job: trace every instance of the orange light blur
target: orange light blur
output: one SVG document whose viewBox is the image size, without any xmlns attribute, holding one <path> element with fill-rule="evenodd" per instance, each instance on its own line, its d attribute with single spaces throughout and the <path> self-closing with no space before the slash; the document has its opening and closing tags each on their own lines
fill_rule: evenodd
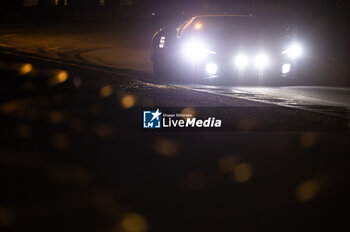
<svg viewBox="0 0 350 232">
<path fill-rule="evenodd" d="M 123 218 L 120 224 L 123 230 L 121 231 L 130 232 L 146 232 L 148 229 L 148 224 L 146 220 L 142 215 L 135 213 L 127 213 Z"/>
<path fill-rule="evenodd" d="M 194 27 L 196 30 L 200 30 L 202 28 L 202 24 L 198 23 L 197 24 L 196 23 Z"/>
<path fill-rule="evenodd" d="M 136 104 L 136 98 L 132 95 L 127 95 L 123 97 L 121 101 L 122 106 L 126 109 L 128 109 L 132 107 Z"/>
<path fill-rule="evenodd" d="M 56 74 L 50 79 L 48 84 L 51 86 L 52 86 L 65 82 L 68 78 L 68 73 L 65 71 L 60 71 Z"/>
<path fill-rule="evenodd" d="M 27 63 L 27 64 L 22 65 L 19 71 L 20 76 L 21 75 L 25 75 L 31 72 L 33 68 L 31 64 Z"/>
</svg>

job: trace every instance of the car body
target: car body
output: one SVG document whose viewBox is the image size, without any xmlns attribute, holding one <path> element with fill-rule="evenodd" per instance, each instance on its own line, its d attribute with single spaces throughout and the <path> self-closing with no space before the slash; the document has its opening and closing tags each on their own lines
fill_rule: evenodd
<svg viewBox="0 0 350 232">
<path fill-rule="evenodd" d="M 252 16 L 232 15 L 203 15 L 193 17 L 187 20 L 175 30 L 170 28 L 163 28 L 156 32 L 152 39 L 152 46 L 151 57 L 153 64 L 155 74 L 162 76 L 168 76 L 174 74 L 194 80 L 197 78 L 208 78 L 223 77 L 231 79 L 235 79 L 253 77 L 262 78 L 291 76 L 295 72 L 298 59 L 302 52 L 300 45 L 293 42 L 291 38 L 272 30 L 258 18 Z"/>
</svg>

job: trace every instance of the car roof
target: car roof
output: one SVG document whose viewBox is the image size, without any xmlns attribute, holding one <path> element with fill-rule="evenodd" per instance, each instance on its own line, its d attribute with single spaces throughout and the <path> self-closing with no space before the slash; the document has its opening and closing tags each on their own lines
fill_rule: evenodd
<svg viewBox="0 0 350 232">
<path fill-rule="evenodd" d="M 246 18 L 251 17 L 255 17 L 252 15 L 232 15 L 224 14 L 220 15 L 222 14 L 218 14 L 216 15 L 201 15 L 192 17 L 192 21 L 193 20 L 201 18 L 205 18 L 218 17 L 243 17 L 241 18 L 248 17 Z"/>
</svg>

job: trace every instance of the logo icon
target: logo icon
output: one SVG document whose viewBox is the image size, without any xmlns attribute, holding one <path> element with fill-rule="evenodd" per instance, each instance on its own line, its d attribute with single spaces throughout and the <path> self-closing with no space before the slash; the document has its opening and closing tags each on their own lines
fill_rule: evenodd
<svg viewBox="0 0 350 232">
<path fill-rule="evenodd" d="M 158 108 L 156 111 L 143 111 L 143 128 L 161 128 L 161 113 Z"/>
</svg>

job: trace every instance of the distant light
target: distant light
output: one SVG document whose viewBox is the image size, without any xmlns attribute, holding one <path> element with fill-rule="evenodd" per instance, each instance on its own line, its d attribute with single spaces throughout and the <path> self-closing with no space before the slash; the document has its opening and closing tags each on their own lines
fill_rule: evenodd
<svg viewBox="0 0 350 232">
<path fill-rule="evenodd" d="M 202 24 L 198 23 L 197 24 L 196 23 L 194 27 L 196 30 L 200 30 L 202 28 Z"/>
<path fill-rule="evenodd" d="M 59 83 L 65 82 L 66 81 L 68 77 L 68 73 L 66 71 L 62 71 L 57 75 L 57 79 Z"/>
<path fill-rule="evenodd" d="M 59 0 L 55 0 L 54 4 L 55 2 L 55 6 L 58 6 Z"/>
<path fill-rule="evenodd" d="M 100 7 L 101 6 L 105 6 L 105 0 L 99 0 Z"/>
<path fill-rule="evenodd" d="M 49 85 L 52 86 L 65 82 L 68 78 L 68 73 L 65 71 L 60 71 L 49 80 Z"/>
<path fill-rule="evenodd" d="M 139 214 L 133 213 L 129 213 L 124 216 L 120 225 L 121 225 L 122 231 L 129 232 L 146 232 L 148 229 L 148 224 L 144 217 Z"/>
<path fill-rule="evenodd" d="M 136 100 L 134 96 L 132 95 L 127 95 L 123 97 L 121 101 L 121 103 L 123 107 L 123 108 L 127 109 L 131 108 L 136 104 Z"/>
<path fill-rule="evenodd" d="M 22 65 L 19 71 L 20 75 L 25 75 L 31 72 L 33 68 L 31 64 L 27 63 L 27 64 Z"/>
<path fill-rule="evenodd" d="M 286 74 L 290 72 L 291 70 L 291 64 L 283 64 L 282 67 L 282 74 Z"/>
<path fill-rule="evenodd" d="M 258 54 L 255 58 L 255 63 L 258 68 L 263 68 L 267 66 L 269 62 L 269 61 L 268 57 L 264 54 Z"/>
<path fill-rule="evenodd" d="M 157 14 L 154 12 L 152 12 L 151 15 L 154 16 Z"/>
<path fill-rule="evenodd" d="M 104 86 L 100 89 L 100 96 L 103 98 L 108 97 L 113 93 L 113 89 L 112 86 L 108 85 Z"/>
<path fill-rule="evenodd" d="M 313 198 L 318 194 L 320 190 L 320 186 L 318 182 L 314 180 L 308 180 L 303 182 L 297 187 L 296 194 L 296 200 L 301 203 L 303 203 L 309 201 Z"/>
<path fill-rule="evenodd" d="M 246 67 L 248 64 L 248 60 L 247 56 L 243 55 L 245 54 L 241 54 L 237 56 L 236 56 L 234 61 L 236 66 L 241 69 Z"/>
<path fill-rule="evenodd" d="M 233 174 L 233 176 L 236 182 L 242 183 L 247 181 L 251 179 L 253 175 L 253 170 L 252 166 L 248 163 L 242 163 L 235 166 Z"/>
<path fill-rule="evenodd" d="M 213 75 L 217 73 L 217 68 L 218 70 L 217 64 L 213 63 L 208 63 L 210 64 L 206 64 L 206 72 L 209 74 Z"/>
</svg>

